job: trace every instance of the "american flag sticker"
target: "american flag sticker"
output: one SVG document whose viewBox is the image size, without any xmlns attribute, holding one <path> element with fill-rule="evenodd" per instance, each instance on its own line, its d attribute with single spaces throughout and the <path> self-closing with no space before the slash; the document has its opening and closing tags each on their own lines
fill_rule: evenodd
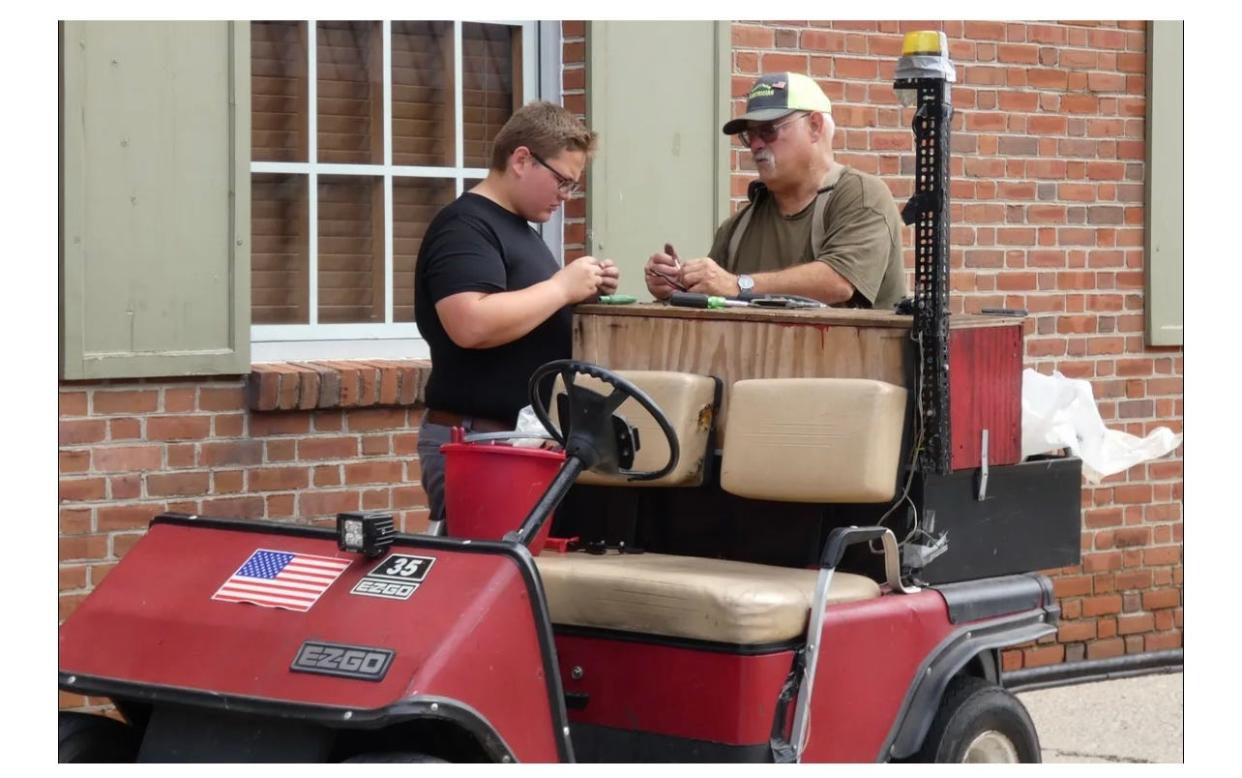
<svg viewBox="0 0 1242 778">
<path fill-rule="evenodd" d="M 213 600 L 244 603 L 303 612 L 308 611 L 329 587 L 351 563 L 352 559 L 342 559 L 266 549 L 258 549 L 246 561 L 220 588 L 212 597 Z"/>
</svg>

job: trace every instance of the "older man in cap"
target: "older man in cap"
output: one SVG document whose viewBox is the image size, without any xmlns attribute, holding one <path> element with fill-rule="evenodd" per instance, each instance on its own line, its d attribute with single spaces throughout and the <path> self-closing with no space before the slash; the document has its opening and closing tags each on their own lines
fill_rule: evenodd
<svg viewBox="0 0 1242 778">
<path fill-rule="evenodd" d="M 680 260 L 670 244 L 649 258 L 645 275 L 649 292 L 660 300 L 679 290 L 743 298 L 775 294 L 807 296 L 831 305 L 888 309 L 907 294 L 901 254 L 901 220 L 889 189 L 877 178 L 834 161 L 832 143 L 835 130 L 830 101 L 816 82 L 799 72 L 761 75 L 749 92 L 746 113 L 724 124 L 723 133 L 737 136 L 752 153 L 759 180 L 750 184 L 748 205 L 720 225 L 707 257 Z"/>
</svg>

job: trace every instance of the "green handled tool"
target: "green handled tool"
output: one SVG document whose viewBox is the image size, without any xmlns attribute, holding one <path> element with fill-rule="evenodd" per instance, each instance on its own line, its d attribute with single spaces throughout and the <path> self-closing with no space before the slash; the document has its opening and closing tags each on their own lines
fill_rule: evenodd
<svg viewBox="0 0 1242 778">
<path fill-rule="evenodd" d="M 675 306 L 699 308 L 716 309 L 731 307 L 749 307 L 750 303 L 745 301 L 732 299 L 724 297 L 698 293 L 680 292 L 674 292 L 669 299 L 670 304 Z"/>
<path fill-rule="evenodd" d="M 614 294 L 612 295 L 603 295 L 598 298 L 598 302 L 603 304 L 619 305 L 637 303 L 637 297 L 625 294 Z"/>
</svg>

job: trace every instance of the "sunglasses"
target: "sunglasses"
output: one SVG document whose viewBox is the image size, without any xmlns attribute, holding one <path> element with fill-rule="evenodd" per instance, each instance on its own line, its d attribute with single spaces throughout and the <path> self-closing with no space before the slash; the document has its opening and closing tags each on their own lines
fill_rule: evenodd
<svg viewBox="0 0 1242 778">
<path fill-rule="evenodd" d="M 560 173 L 547 162 L 532 151 L 530 153 L 533 158 L 553 175 L 557 182 L 558 191 L 566 195 L 572 195 L 581 190 L 576 181 Z"/>
<path fill-rule="evenodd" d="M 782 128 L 789 125 L 801 119 L 810 117 L 810 113 L 802 113 L 792 118 L 785 119 L 780 122 L 751 127 L 738 133 L 739 139 L 744 146 L 750 146 L 753 139 L 758 138 L 766 144 L 774 142 L 780 134 Z"/>
</svg>

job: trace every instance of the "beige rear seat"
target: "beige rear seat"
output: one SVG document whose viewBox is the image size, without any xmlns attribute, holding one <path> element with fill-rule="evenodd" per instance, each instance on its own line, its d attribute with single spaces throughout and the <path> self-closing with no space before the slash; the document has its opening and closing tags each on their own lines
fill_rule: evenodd
<svg viewBox="0 0 1242 778">
<path fill-rule="evenodd" d="M 592 555 L 583 552 L 561 553 L 546 549 L 536 560 L 547 595 L 553 623 L 744 645 L 757 645 L 793 640 L 804 633 L 817 578 L 817 571 L 721 560 L 647 553 Z M 866 577 L 838 572 L 832 579 L 829 602 L 834 604 L 872 598 L 881 595 L 877 583 Z"/>
<path fill-rule="evenodd" d="M 722 485 L 727 492 L 758 499 L 812 502 L 881 502 L 892 498 L 896 483 L 906 390 L 882 382 L 858 379 L 760 379 L 736 382 L 730 389 L 730 421 L 723 450 Z M 554 623 L 744 645 L 775 643 L 799 638 L 805 630 L 818 572 L 725 560 L 646 553 L 595 555 L 546 551 L 536 559 Z M 867 577 L 836 572 L 829 591 L 829 605 L 881 596 L 880 586 Z M 642 389 L 643 376 L 626 373 Z"/>
</svg>

